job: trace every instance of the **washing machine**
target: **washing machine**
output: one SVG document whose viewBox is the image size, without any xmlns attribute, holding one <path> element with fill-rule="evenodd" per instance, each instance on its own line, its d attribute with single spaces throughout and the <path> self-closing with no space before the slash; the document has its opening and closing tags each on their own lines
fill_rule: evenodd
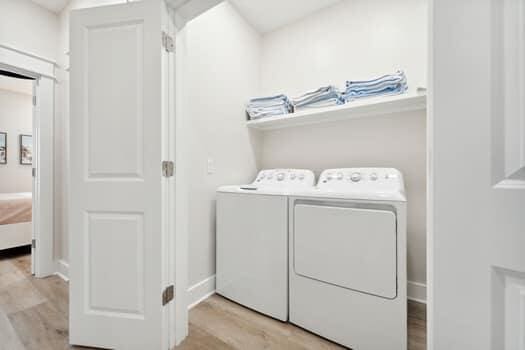
<svg viewBox="0 0 525 350">
<path fill-rule="evenodd" d="M 296 169 L 271 169 L 260 171 L 253 183 L 248 185 L 220 187 L 217 192 L 216 234 L 216 292 L 221 295 L 245 306 L 267 315 L 283 321 L 288 321 L 288 197 L 297 191 L 304 191 L 315 186 L 315 177 L 312 171 Z"/>
<path fill-rule="evenodd" d="M 407 350 L 406 255 L 406 200 L 402 175 L 398 170 L 390 168 L 346 168 L 342 169 L 331 169 L 323 171 L 315 189 L 294 195 L 289 200 L 290 233 L 289 316 L 290 322 L 355 350 Z"/>
</svg>

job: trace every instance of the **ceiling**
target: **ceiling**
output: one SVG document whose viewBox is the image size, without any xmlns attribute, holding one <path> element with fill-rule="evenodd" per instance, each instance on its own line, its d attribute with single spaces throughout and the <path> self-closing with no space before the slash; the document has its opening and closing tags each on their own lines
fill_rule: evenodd
<svg viewBox="0 0 525 350">
<path fill-rule="evenodd" d="M 66 6 L 69 1 L 70 0 L 30 0 L 33 2 L 53 12 L 58 13 Z"/>
<path fill-rule="evenodd" d="M 342 0 L 247 0 L 229 0 L 247 21 L 251 23 L 259 32 L 264 33 L 272 31 L 302 18 L 318 10 L 332 5 Z M 31 0 L 35 3 L 51 11 L 58 13 L 66 6 L 69 0 Z M 170 0 L 172 4 L 179 2 L 184 3 L 188 0 Z"/>
<path fill-rule="evenodd" d="M 340 2 L 342 0 L 266 0 L 262 1 L 250 0 L 229 0 L 244 17 L 249 22 L 261 33 L 269 32 L 300 19 L 318 10 Z"/>
<path fill-rule="evenodd" d="M 20 79 L 12 78 L 0 75 L 0 89 L 25 94 L 32 95 L 33 81 L 31 80 Z"/>
</svg>

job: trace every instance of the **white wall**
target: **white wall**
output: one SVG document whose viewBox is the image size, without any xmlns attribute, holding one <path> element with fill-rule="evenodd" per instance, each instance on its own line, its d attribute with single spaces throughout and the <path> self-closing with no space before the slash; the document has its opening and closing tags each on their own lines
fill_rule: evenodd
<svg viewBox="0 0 525 350">
<path fill-rule="evenodd" d="M 56 58 L 58 28 L 58 20 L 57 15 L 35 4 L 29 0 L 0 0 L 0 44 L 6 45 L 21 50 L 52 60 Z"/>
<path fill-rule="evenodd" d="M 346 79 L 356 80 L 369 78 L 403 69 L 407 75 L 410 88 L 426 85 L 427 57 L 427 7 L 426 0 L 345 0 L 334 6 L 329 7 L 292 24 L 264 35 L 263 40 L 261 75 L 261 94 L 269 94 L 282 91 L 292 96 L 317 87 L 330 84 L 343 87 Z"/>
<path fill-rule="evenodd" d="M 7 139 L 8 153 L 7 164 L 0 164 L 0 193 L 28 192 L 32 192 L 32 167 L 29 165 L 21 165 L 19 161 L 19 134 L 32 134 L 32 96 L 16 92 L 0 89 L 0 132 L 7 132 Z"/>
<path fill-rule="evenodd" d="M 346 79 L 365 79 L 402 69 L 406 72 L 410 89 L 426 85 L 427 55 L 427 5 L 425 0 L 347 0 L 264 36 L 262 41 L 261 94 L 284 93 L 292 96 L 311 89 L 330 84 L 343 86 Z M 268 132 L 264 134 L 262 164 L 263 168 L 284 167 L 311 168 L 318 173 L 325 168 L 361 166 L 379 166 L 396 167 L 404 173 L 408 197 L 408 279 L 423 284 L 426 280 L 426 257 L 425 201 L 426 165 L 425 112 L 413 112 L 375 118 L 367 120 L 358 120 Z"/>
<path fill-rule="evenodd" d="M 189 286 L 199 282 L 215 273 L 215 191 L 220 185 L 244 183 L 251 180 L 257 171 L 257 136 L 251 137 L 245 123 L 244 105 L 248 98 L 257 94 L 259 77 L 260 37 L 237 13 L 229 3 L 223 3 L 190 22 L 185 29 L 187 47 L 185 61 L 188 65 L 184 68 L 187 75 L 184 108 L 188 124 L 187 137 L 190 141 L 188 178 L 190 182 L 189 195 Z M 212 175 L 208 173 L 207 165 L 208 159 L 212 159 L 214 171 Z"/>
</svg>

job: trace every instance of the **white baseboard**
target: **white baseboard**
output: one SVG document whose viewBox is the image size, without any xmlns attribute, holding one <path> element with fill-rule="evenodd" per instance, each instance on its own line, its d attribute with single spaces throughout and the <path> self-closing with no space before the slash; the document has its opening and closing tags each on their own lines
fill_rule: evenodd
<svg viewBox="0 0 525 350">
<path fill-rule="evenodd" d="M 188 289 L 188 309 L 192 308 L 215 293 L 215 274 L 195 284 Z M 408 299 L 411 300 L 422 303 L 426 303 L 426 285 L 420 282 L 408 281 L 407 291 Z M 69 279 L 69 264 L 61 259 L 57 261 L 57 268 L 56 275 L 60 277 L 67 282 Z"/>
<path fill-rule="evenodd" d="M 56 273 L 54 273 L 68 283 L 69 280 L 69 264 L 65 261 L 61 259 L 57 261 L 56 266 Z"/>
<path fill-rule="evenodd" d="M 215 275 L 213 275 L 195 284 L 188 289 L 188 294 L 187 298 L 188 302 L 188 309 L 192 308 L 215 293 Z"/>
<path fill-rule="evenodd" d="M 407 290 L 407 295 L 408 299 L 414 301 L 427 304 L 426 303 L 426 284 L 418 282 L 410 281 L 408 281 Z"/>
<path fill-rule="evenodd" d="M 192 308 L 215 293 L 215 274 L 199 282 L 192 286 L 188 290 L 188 309 Z M 418 302 L 426 304 L 426 284 L 412 281 L 408 281 L 407 292 L 408 299 Z"/>
</svg>

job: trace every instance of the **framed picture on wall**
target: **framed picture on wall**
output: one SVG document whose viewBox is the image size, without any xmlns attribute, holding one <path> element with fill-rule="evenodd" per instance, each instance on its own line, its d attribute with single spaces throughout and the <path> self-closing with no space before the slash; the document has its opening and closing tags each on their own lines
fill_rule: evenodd
<svg viewBox="0 0 525 350">
<path fill-rule="evenodd" d="M 25 165 L 32 165 L 32 160 L 33 146 L 32 135 L 22 135 L 21 133 L 20 138 L 20 164 Z"/>
<path fill-rule="evenodd" d="M 0 132 L 0 164 L 7 164 L 7 133 L 5 132 Z"/>
</svg>

